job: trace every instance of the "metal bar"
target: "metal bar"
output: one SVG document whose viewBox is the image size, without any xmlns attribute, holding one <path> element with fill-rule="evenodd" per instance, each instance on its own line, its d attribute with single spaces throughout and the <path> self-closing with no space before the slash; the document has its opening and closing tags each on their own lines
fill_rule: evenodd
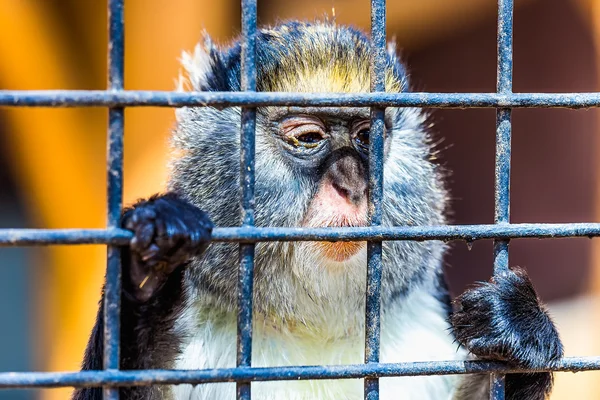
<svg viewBox="0 0 600 400">
<path fill-rule="evenodd" d="M 120 365 L 120 320 L 121 286 L 121 252 L 118 246 L 107 246 L 107 267 L 104 300 L 104 338 L 103 369 L 108 370 L 118 370 Z M 107 199 L 108 203 L 107 226 L 109 228 L 119 228 L 122 206 L 124 112 L 123 107 L 109 108 L 108 115 L 107 165 Z M 108 57 L 108 90 L 113 91 L 124 90 L 124 0 L 109 0 L 108 18 L 109 22 Z M 119 400 L 119 388 L 104 386 L 103 391 L 103 399 L 108 400 Z"/>
<path fill-rule="evenodd" d="M 239 248 L 238 299 L 237 338 L 237 355 L 236 366 L 241 367 L 250 367 L 252 350 L 252 321 L 253 287 L 255 243 L 240 243 Z M 242 227 L 252 227 L 254 223 L 254 217 L 255 151 L 256 110 L 252 108 L 243 108 L 241 116 L 240 149 L 240 173 L 241 195 Z M 256 92 L 256 64 L 255 60 L 256 46 L 257 0 L 242 0 L 242 27 L 241 84 L 241 91 Z M 236 395 L 238 400 L 251 400 L 251 382 L 236 382 Z"/>
<path fill-rule="evenodd" d="M 508 224 L 510 220 L 510 175 L 511 153 L 511 118 L 512 110 L 508 108 L 499 108 L 496 112 L 496 143 L 495 166 L 495 212 L 494 223 L 499 224 Z M 505 95 L 512 93 L 513 75 L 513 0 L 498 0 L 497 62 L 497 94 Z M 509 239 L 495 239 L 494 244 L 494 275 L 499 274 L 509 269 Z M 501 374 L 491 374 L 490 379 L 490 400 L 505 400 L 505 376 Z"/>
<path fill-rule="evenodd" d="M 530 238 L 546 239 L 574 237 L 584 237 L 591 238 L 600 236 L 600 223 L 565 223 L 563 224 L 504 224 L 500 226 L 491 224 L 483 225 L 458 225 L 399 227 L 308 228 L 243 227 L 217 228 L 213 230 L 211 241 L 218 242 L 234 242 L 251 243 L 271 241 L 324 241 L 407 240 L 423 241 L 428 240 L 439 240 L 446 241 L 461 240 L 469 242 L 488 239 L 507 239 Z M 129 230 L 116 229 L 49 229 L 45 230 L 27 229 L 0 229 L 0 247 L 44 245 L 108 244 L 124 246 L 128 245 L 133 235 Z"/>
<path fill-rule="evenodd" d="M 505 391 L 506 375 L 502 373 L 494 373 L 496 372 L 490 374 L 490 395 L 491 399 L 500 400 L 505 400 Z"/>
<path fill-rule="evenodd" d="M 116 246 L 107 246 L 107 268 L 104 301 L 104 340 L 103 369 L 108 370 L 118 370 L 120 365 L 120 311 L 121 289 L 121 265 L 120 248 Z M 119 228 L 122 207 L 123 159 L 124 110 L 121 106 L 109 109 L 108 115 L 109 123 L 108 127 L 107 160 L 107 195 L 108 205 L 107 228 Z M 109 0 L 108 76 L 108 90 L 113 91 L 124 90 L 124 0 Z M 119 388 L 104 386 L 103 391 L 103 399 L 108 400 L 119 400 Z"/>
<path fill-rule="evenodd" d="M 138 107 L 142 106 L 158 107 L 211 106 L 216 107 L 245 106 L 249 107 L 268 106 L 371 107 L 402 107 L 461 108 L 566 108 L 575 109 L 600 107 L 600 93 L 510 93 L 506 94 L 492 93 L 425 93 L 421 92 L 399 93 L 304 93 L 282 92 L 185 92 L 151 91 L 121 91 L 117 92 L 93 90 L 87 91 L 79 90 L 61 90 L 33 91 L 0 90 L 0 106 L 23 107 Z"/>
<path fill-rule="evenodd" d="M 496 135 L 495 185 L 495 224 L 502 224 L 509 223 L 510 215 L 510 173 L 511 151 L 511 108 L 501 108 L 497 110 Z M 513 0 L 498 0 L 498 53 L 497 90 L 499 94 L 509 94 L 512 90 L 512 53 L 513 31 Z M 494 245 L 494 272 L 498 273 L 508 269 L 508 240 L 497 240 Z"/>
<path fill-rule="evenodd" d="M 186 383 L 195 384 L 242 381 L 263 381 L 345 379 L 357 379 L 367 377 L 388 377 L 490 373 L 516 373 L 531 372 L 531 370 L 515 369 L 503 363 L 478 360 L 474 361 L 446 361 L 424 362 L 386 363 L 317 366 L 296 366 L 257 368 L 242 367 L 238 368 L 191 370 L 140 370 L 59 372 L 10 372 L 0 373 L 0 389 L 44 387 L 87 387 L 104 385 L 109 386 L 137 386 L 155 384 L 175 384 Z M 535 371 L 575 372 L 600 370 L 600 357 L 567 357 L 549 367 Z"/>
<path fill-rule="evenodd" d="M 367 246 L 367 267 L 365 305 L 365 352 L 364 363 L 369 364 L 379 362 L 380 352 L 380 300 L 382 268 L 382 241 L 368 241 Z M 370 113 L 371 120 L 369 145 L 368 209 L 369 213 L 370 225 L 374 227 L 380 226 L 382 221 L 383 175 L 385 115 L 385 108 L 373 107 Z M 386 44 L 386 0 L 371 0 L 371 35 L 370 88 L 371 92 L 385 92 Z M 375 377 L 369 377 L 364 379 L 364 400 L 379 400 L 379 380 Z"/>
<path fill-rule="evenodd" d="M 496 133 L 496 150 L 495 173 L 495 213 L 494 222 L 497 224 L 506 224 L 510 222 L 510 183 L 511 137 L 511 110 L 503 108 L 497 110 Z M 494 242 L 494 273 L 499 273 L 508 268 L 509 262 L 509 256 L 508 252 L 509 242 L 505 239 L 501 239 Z"/>
</svg>

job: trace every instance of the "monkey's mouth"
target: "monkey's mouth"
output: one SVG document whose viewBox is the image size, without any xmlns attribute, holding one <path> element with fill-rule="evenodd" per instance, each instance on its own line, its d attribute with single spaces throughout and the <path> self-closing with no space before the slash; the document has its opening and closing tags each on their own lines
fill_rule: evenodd
<svg viewBox="0 0 600 400">
<path fill-rule="evenodd" d="M 343 241 L 333 242 L 312 242 L 318 252 L 326 259 L 337 262 L 343 262 L 347 261 L 358 254 L 366 245 L 366 241 L 351 241 L 347 242 Z M 354 218 L 350 219 L 338 216 L 337 218 L 333 218 L 328 221 L 323 221 L 319 224 L 315 224 L 316 221 L 312 221 L 314 226 L 333 228 L 342 227 L 352 227 L 367 226 L 366 218 Z"/>
<path fill-rule="evenodd" d="M 356 255 L 366 246 L 366 242 L 362 241 L 360 242 L 316 242 L 315 244 L 318 249 L 323 256 L 328 259 L 334 261 L 339 262 L 343 262 L 348 260 Z"/>
</svg>

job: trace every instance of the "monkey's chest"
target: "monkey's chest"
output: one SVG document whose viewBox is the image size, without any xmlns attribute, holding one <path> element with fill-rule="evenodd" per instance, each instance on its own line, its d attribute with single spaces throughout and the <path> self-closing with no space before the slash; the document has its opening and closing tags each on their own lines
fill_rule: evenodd
<svg viewBox="0 0 600 400">
<path fill-rule="evenodd" d="M 274 330 L 254 323 L 252 366 L 259 367 L 320 365 L 362 364 L 364 359 L 364 342 L 361 334 L 335 339 L 288 330 Z M 393 362 L 462 359 L 464 354 L 458 352 L 448 332 L 448 327 L 444 317 L 431 309 L 425 308 L 419 310 L 411 310 L 410 315 L 398 315 L 394 318 L 382 319 L 381 346 L 381 362 Z M 194 332 L 184 344 L 174 369 L 235 368 L 236 352 L 236 336 L 235 315 L 223 319 L 202 318 L 200 324 L 194 323 Z M 363 380 L 359 379 L 336 380 L 252 382 L 252 398 L 256 400 L 344 400 L 363 399 Z M 428 377 L 413 377 L 381 378 L 380 383 L 380 399 L 385 400 L 449 400 L 456 385 L 456 376 L 432 376 Z M 218 383 L 199 385 L 180 385 L 171 387 L 174 400 L 235 400 L 235 383 Z"/>
</svg>

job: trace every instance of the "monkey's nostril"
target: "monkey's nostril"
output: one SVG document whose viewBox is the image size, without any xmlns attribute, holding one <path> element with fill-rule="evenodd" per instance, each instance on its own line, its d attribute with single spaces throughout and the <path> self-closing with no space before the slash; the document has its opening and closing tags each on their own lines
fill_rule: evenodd
<svg viewBox="0 0 600 400">
<path fill-rule="evenodd" d="M 364 186 L 360 185 L 355 186 L 353 185 L 347 185 L 341 184 L 337 182 L 332 181 L 331 184 L 333 188 L 337 191 L 337 193 L 349 202 L 356 205 L 362 202 L 367 196 L 368 189 Z"/>
<path fill-rule="evenodd" d="M 332 182 L 332 185 L 335 190 L 343 197 L 347 199 L 350 199 L 351 195 L 350 191 L 342 186 L 335 182 Z"/>
</svg>

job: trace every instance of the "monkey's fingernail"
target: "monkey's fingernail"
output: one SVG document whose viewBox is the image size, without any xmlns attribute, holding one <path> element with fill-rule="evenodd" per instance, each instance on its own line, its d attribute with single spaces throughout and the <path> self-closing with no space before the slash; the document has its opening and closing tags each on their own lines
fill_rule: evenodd
<svg viewBox="0 0 600 400">
<path fill-rule="evenodd" d="M 139 285 L 139 289 L 142 289 L 144 285 L 145 285 L 148 280 L 150 276 L 150 274 L 148 274 Z"/>
<path fill-rule="evenodd" d="M 150 247 L 140 254 L 141 256 L 142 261 L 146 262 L 155 256 L 159 252 L 159 248 L 155 244 L 151 244 Z"/>
</svg>

